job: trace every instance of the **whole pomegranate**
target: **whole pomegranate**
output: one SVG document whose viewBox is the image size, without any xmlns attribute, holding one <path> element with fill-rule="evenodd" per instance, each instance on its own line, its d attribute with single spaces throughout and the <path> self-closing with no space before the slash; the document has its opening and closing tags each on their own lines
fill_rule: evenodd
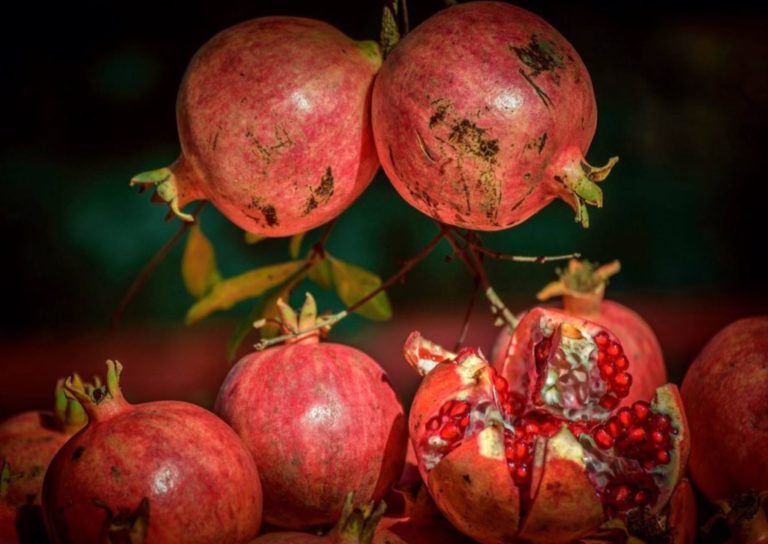
<svg viewBox="0 0 768 544">
<path fill-rule="evenodd" d="M 628 361 L 616 336 L 601 325 L 554 310 L 534 308 L 524 316 L 514 333 L 519 356 L 527 359 L 528 385 L 524 395 L 510 389 L 504 366 L 495 370 L 476 349 L 464 348 L 453 359 L 433 350 L 414 332 L 405 345 L 406 359 L 425 376 L 414 398 L 409 421 L 410 435 L 418 457 L 421 474 L 441 511 L 458 529 L 483 544 L 518 539 L 539 542 L 571 542 L 593 531 L 609 518 L 627 519 L 639 508 L 656 515 L 665 507 L 685 467 L 688 451 L 688 430 L 677 387 L 669 384 L 659 388 L 651 402 L 638 401 L 628 407 L 618 408 L 619 402 L 628 395 L 631 384 Z M 603 369 L 611 364 L 619 371 L 608 377 Z"/>
<path fill-rule="evenodd" d="M 14 507 L 19 507 L 26 504 L 40 505 L 41 494 L 44 474 L 51 460 L 60 447 L 87 423 L 87 418 L 79 401 L 66 397 L 63 379 L 56 384 L 54 411 L 31 411 L 15 415 L 0 423 L 0 461 L 8 466 L 6 470 L 10 476 L 7 480 L 7 487 L 3 490 L 1 502 Z M 75 376 L 75 380 L 84 387 L 79 377 Z"/>
<path fill-rule="evenodd" d="M 727 499 L 751 489 L 768 490 L 768 369 L 768 315 L 738 320 L 718 332 L 706 345 L 689 368 L 682 383 L 682 396 L 690 422 L 691 444 L 690 473 L 693 481 L 706 497 L 713 501 Z"/>
<path fill-rule="evenodd" d="M 587 205 L 603 206 L 602 191 L 596 184 L 608 175 L 617 158 L 600 168 L 591 167 L 584 158 L 596 128 L 596 103 L 589 74 L 574 48 L 551 25 L 524 9 L 501 2 L 470 2 L 440 11 L 408 34 L 396 47 L 383 64 L 374 87 L 372 106 L 373 129 L 379 156 L 385 172 L 401 196 L 420 211 L 444 223 L 470 229 L 499 230 L 519 224 L 559 197 L 575 209 L 577 222 L 588 227 Z"/>
<path fill-rule="evenodd" d="M 329 24 L 309 19 L 290 17 L 266 17 L 247 21 L 222 31 L 201 47 L 192 59 L 181 84 L 177 101 L 177 122 L 182 151 L 178 160 L 170 166 L 135 176 L 130 184 L 156 184 L 158 198 L 168 202 L 173 212 L 186 221 L 193 218 L 180 210 L 192 200 L 209 199 L 222 214 L 246 231 L 265 236 L 287 236 L 314 228 L 337 216 L 361 194 L 379 168 L 370 127 L 370 90 L 382 58 L 376 42 L 355 42 Z"/>
<path fill-rule="evenodd" d="M 358 507 L 354 507 L 353 500 L 354 493 L 349 493 L 345 499 L 344 506 L 339 521 L 332 530 L 323 535 L 298 532 L 273 532 L 263 535 L 252 541 L 252 544 L 371 544 L 378 524 L 386 508 L 386 504 L 382 502 L 374 509 L 374 502 Z"/>
<path fill-rule="evenodd" d="M 55 542 L 129 542 L 246 543 L 258 533 L 261 521 L 262 495 L 256 465 L 237 435 L 222 421 L 202 408 L 179 401 L 162 401 L 131 405 L 125 400 L 119 386 L 120 362 L 107 361 L 107 384 L 88 393 L 71 380 L 66 383 L 69 392 L 79 400 L 89 417 L 89 424 L 65 444 L 51 462 L 43 484 L 43 513 L 50 538 Z"/>
<path fill-rule="evenodd" d="M 381 499 L 400 475 L 405 455 L 407 432 L 403 408 L 384 371 L 375 361 L 361 351 L 346 345 L 318 342 L 319 331 L 301 334 L 284 344 L 248 354 L 235 365 L 223 383 L 214 409 L 241 437 L 256 459 L 263 485 L 265 501 L 264 518 L 270 524 L 295 529 L 330 524 L 339 520 L 347 492 L 353 491 L 357 500 L 364 502 Z M 308 294 L 300 319 L 287 305 L 279 303 L 283 328 L 294 332 L 310 328 L 315 324 L 316 308 L 314 299 Z"/>
<path fill-rule="evenodd" d="M 657 388 L 667 383 L 667 371 L 660 345 L 652 329 L 644 319 L 631 309 L 617 302 L 604 299 L 605 287 L 608 279 L 619 271 L 621 265 L 617 261 L 601 266 L 585 261 L 574 260 L 570 261 L 567 269 L 558 271 L 561 279 L 551 283 L 538 293 L 538 299 L 543 301 L 562 295 L 564 311 L 570 315 L 590 320 L 611 330 L 620 340 L 628 360 L 632 362 L 632 387 L 629 394 L 622 399 L 621 405 L 630 406 L 633 402 L 651 398 Z M 511 343 L 512 335 L 506 326 L 499 334 L 491 356 L 492 363 L 498 368 L 503 364 L 509 353 L 517 350 Z M 521 377 L 526 373 L 524 358 L 517 358 Z M 511 375 L 511 368 L 506 372 Z"/>
</svg>

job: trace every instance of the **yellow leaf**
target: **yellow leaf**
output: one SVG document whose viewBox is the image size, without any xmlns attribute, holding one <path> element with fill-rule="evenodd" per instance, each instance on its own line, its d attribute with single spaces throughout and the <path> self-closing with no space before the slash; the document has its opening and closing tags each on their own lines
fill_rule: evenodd
<svg viewBox="0 0 768 544">
<path fill-rule="evenodd" d="M 190 229 L 182 260 L 182 278 L 189 293 L 196 298 L 201 298 L 221 279 L 217 268 L 213 246 L 209 240 L 202 231 L 198 220 Z"/>
<path fill-rule="evenodd" d="M 245 232 L 244 236 L 244 240 L 246 244 L 252 245 L 257 243 L 265 239 L 267 237 L 247 232 Z"/>
<path fill-rule="evenodd" d="M 292 261 L 255 269 L 217 283 L 208 295 L 196 302 L 187 312 L 186 321 L 189 324 L 200 320 L 217 310 L 225 310 L 246 299 L 257 297 L 269 289 L 282 283 L 301 268 L 303 261 Z"/>
<path fill-rule="evenodd" d="M 379 276 L 359 267 L 332 257 L 329 257 L 333 278 L 337 293 L 346 306 L 351 306 L 381 286 L 382 282 Z M 361 315 L 373 320 L 388 320 L 392 314 L 391 306 L 387 294 L 382 291 L 355 311 Z"/>
<path fill-rule="evenodd" d="M 301 248 L 301 244 L 305 233 L 301 232 L 291 237 L 289 245 L 290 258 L 294 259 L 298 258 Z"/>
</svg>

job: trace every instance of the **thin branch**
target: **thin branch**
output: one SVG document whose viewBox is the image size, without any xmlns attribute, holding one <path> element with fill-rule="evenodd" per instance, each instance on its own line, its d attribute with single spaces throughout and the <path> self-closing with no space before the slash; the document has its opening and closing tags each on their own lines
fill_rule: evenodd
<svg viewBox="0 0 768 544">
<path fill-rule="evenodd" d="M 409 34 L 410 30 L 410 26 L 409 13 L 408 9 L 407 0 L 401 0 L 401 3 L 403 11 L 403 35 Z"/>
<path fill-rule="evenodd" d="M 337 313 L 325 316 L 319 316 L 314 326 L 269 339 L 263 339 L 254 346 L 256 350 L 263 350 L 270 346 L 281 343 L 289 339 L 304 335 L 309 332 L 321 329 L 327 329 L 343 319 L 361 307 L 382 292 L 391 287 L 396 283 L 432 252 L 446 235 L 446 231 L 441 227 L 441 231 L 415 255 L 410 259 L 404 262 L 399 270 L 383 282 L 379 286 L 345 309 Z"/>
<path fill-rule="evenodd" d="M 474 251 L 488 256 L 493 259 L 515 262 L 543 264 L 559 261 L 581 258 L 581 254 L 577 252 L 567 254 L 548 256 L 522 256 L 507 254 L 500 251 L 492 250 L 484 247 L 478 234 L 473 232 L 463 233 L 455 228 L 454 231 L 460 237 L 469 243 Z"/>
<path fill-rule="evenodd" d="M 111 321 L 112 328 L 116 329 L 119 327 L 123 314 L 136 295 L 146 284 L 152 276 L 157 268 L 181 239 L 188 228 L 194 225 L 194 222 L 190 222 L 182 221 L 178 229 L 171 237 L 155 254 L 136 277 L 125 293 L 119 304 L 112 314 Z M 197 218 L 207 202 L 201 200 L 191 214 L 193 218 Z"/>
<path fill-rule="evenodd" d="M 441 223 L 438 223 L 445 234 L 447 240 L 451 245 L 456 255 L 460 258 L 471 273 L 475 274 L 491 306 L 491 311 L 497 317 L 496 326 L 505 323 L 512 329 L 516 328 L 518 320 L 507 307 L 495 291 L 489 280 L 487 273 L 481 261 L 471 245 L 471 236 L 464 237 L 467 241 L 467 247 L 461 247 L 456 239 L 453 229 Z"/>
<path fill-rule="evenodd" d="M 473 280 L 473 289 L 470 297 L 468 306 L 465 314 L 461 331 L 454 348 L 454 351 L 458 351 L 464 343 L 468 332 L 471 315 L 473 311 L 480 285 L 479 279 L 476 275 Z"/>
<path fill-rule="evenodd" d="M 312 247 L 312 252 L 319 257 L 322 258 L 325 256 L 325 246 L 337 222 L 338 216 L 325 225 L 324 229 L 320 237 L 316 243 Z"/>
</svg>

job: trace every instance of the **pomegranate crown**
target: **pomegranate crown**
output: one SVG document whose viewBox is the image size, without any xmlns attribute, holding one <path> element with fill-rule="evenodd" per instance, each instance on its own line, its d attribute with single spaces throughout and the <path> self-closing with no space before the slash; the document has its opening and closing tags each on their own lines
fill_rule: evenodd
<svg viewBox="0 0 768 544">
<path fill-rule="evenodd" d="M 387 507 L 385 501 L 381 501 L 377 507 L 373 501 L 363 505 L 355 507 L 353 502 L 354 496 L 354 492 L 349 492 L 346 497 L 341 516 L 339 521 L 331 533 L 339 536 L 341 542 L 353 542 L 361 544 L 370 544 L 373 540 L 375 530 Z"/>
<path fill-rule="evenodd" d="M 620 261 L 615 260 L 602 266 L 587 260 L 570 259 L 567 269 L 559 268 L 555 270 L 560 279 L 550 283 L 537 293 L 538 300 L 544 301 L 554 297 L 575 294 L 595 294 L 602 293 L 610 278 L 621 270 Z"/>
<path fill-rule="evenodd" d="M 120 361 L 106 360 L 107 372 L 106 384 L 102 384 L 97 376 L 92 384 L 83 382 L 76 373 L 66 379 L 64 383 L 64 389 L 67 395 L 80 403 L 90 419 L 98 419 L 107 416 L 127 403 L 120 389 L 119 382 L 123 367 Z"/>
<path fill-rule="evenodd" d="M 62 431 L 68 434 L 74 433 L 85 425 L 88 420 L 85 410 L 78 400 L 67 393 L 64 379 L 59 379 L 56 384 L 55 395 L 54 415 L 57 423 Z M 78 374 L 74 372 L 72 379 L 78 383 L 84 388 L 94 388 L 100 385 L 100 380 L 96 378 L 93 384 L 83 382 Z"/>
</svg>

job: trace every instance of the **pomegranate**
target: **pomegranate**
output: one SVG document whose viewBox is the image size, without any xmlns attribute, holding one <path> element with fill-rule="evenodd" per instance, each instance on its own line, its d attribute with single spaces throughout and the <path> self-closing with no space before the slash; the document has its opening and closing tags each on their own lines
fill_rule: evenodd
<svg viewBox="0 0 768 544">
<path fill-rule="evenodd" d="M 372 179 L 378 167 L 369 116 L 371 86 L 382 59 L 376 42 L 355 42 L 330 25 L 316 20 L 291 17 L 265 17 L 244 22 L 218 33 L 195 54 L 182 81 L 177 100 L 177 121 L 182 153 L 173 165 L 134 176 L 130 184 L 157 185 L 157 197 L 169 204 L 173 213 L 185 220 L 193 219 L 181 209 L 192 200 L 208 199 L 227 218 L 248 232 L 271 237 L 286 236 L 312 229 L 336 217 L 360 195 Z"/>
<path fill-rule="evenodd" d="M 120 362 L 107 361 L 107 384 L 88 392 L 70 379 L 65 384 L 69 392 L 80 401 L 88 415 L 89 424 L 65 444 L 51 462 L 43 483 L 43 512 L 49 535 L 54 542 L 154 542 L 219 543 L 246 543 L 258 533 L 261 519 L 262 498 L 258 472 L 252 458 L 235 433 L 211 413 L 199 407 L 179 401 L 161 401 L 132 405 L 125 400 L 119 386 Z"/>
<path fill-rule="evenodd" d="M 599 267 L 595 264 L 574 259 L 570 261 L 567 269 L 559 272 L 560 280 L 551 283 L 538 293 L 538 299 L 543 301 L 558 296 L 563 296 L 563 310 L 570 315 L 590 320 L 611 330 L 620 340 L 627 358 L 632 364 L 632 387 L 629 394 L 622 399 L 621 405 L 629 406 L 636 401 L 651 398 L 656 389 L 667 382 L 667 371 L 660 345 L 653 331 L 643 318 L 629 308 L 617 302 L 603 299 L 607 280 L 619 271 L 621 265 L 616 261 Z M 510 343 L 512 335 L 507 327 L 500 332 L 490 358 L 496 368 L 504 364 L 510 350 L 515 350 Z M 521 374 L 525 373 L 523 358 L 518 358 Z"/>
<path fill-rule="evenodd" d="M 616 336 L 601 325 L 554 310 L 534 308 L 520 321 L 512 339 L 519 357 L 526 358 L 527 384 L 524 394 L 511 388 L 503 367 L 494 370 L 477 349 L 465 348 L 452 358 L 432 349 L 414 332 L 406 343 L 405 358 L 425 376 L 414 398 L 408 426 L 423 478 L 442 513 L 461 531 L 481 543 L 519 539 L 540 542 L 569 542 L 586 535 L 611 518 L 628 519 L 638 508 L 656 514 L 665 507 L 685 467 L 688 451 L 687 425 L 678 391 L 672 383 L 659 388 L 651 402 L 641 401 L 618 409 L 620 400 L 627 396 L 632 382 L 628 361 Z M 608 376 L 603 368 L 612 363 L 618 372 Z"/>
<path fill-rule="evenodd" d="M 56 384 L 54 412 L 38 411 L 25 412 L 11 417 L 0 423 L 0 460 L 7 466 L 6 471 L 9 476 L 6 480 L 8 486 L 3 490 L 1 502 L 16 508 L 28 504 L 39 505 L 44 474 L 51 460 L 60 447 L 75 433 L 86 424 L 87 418 L 80 404 L 76 400 L 67 398 L 64 388 L 64 379 Z M 75 379 L 84 387 L 80 379 L 76 375 Z"/>
<path fill-rule="evenodd" d="M 272 532 L 261 536 L 253 541 L 252 544 L 371 544 L 377 526 L 386 508 L 386 504 L 382 502 L 374 509 L 374 502 L 358 507 L 353 507 L 353 493 L 349 493 L 345 499 L 344 506 L 339 521 L 333 529 L 324 535 L 317 535 L 300 532 Z"/>
<path fill-rule="evenodd" d="M 687 371 L 682 386 L 682 396 L 691 426 L 691 447 L 690 470 L 692 480 L 710 501 L 726 501 L 751 490 L 768 491 L 768 419 L 765 414 L 768 402 L 768 315 L 742 319 L 728 325 L 714 336 L 702 350 Z"/>
<path fill-rule="evenodd" d="M 606 178 L 617 159 L 613 157 L 604 167 L 594 168 L 583 159 L 596 129 L 596 105 L 590 77 L 578 54 L 559 32 L 537 16 L 521 8 L 501 2 L 469 2 L 440 11 L 408 34 L 385 60 L 374 85 L 372 115 L 375 142 L 383 168 L 400 195 L 421 212 L 450 225 L 479 230 L 500 230 L 519 224 L 559 197 L 575 209 L 577 222 L 588 227 L 587 205 L 603 206 L 603 195 L 597 183 Z"/>
<path fill-rule="evenodd" d="M 375 361 L 361 351 L 346 345 L 318 342 L 319 330 L 301 334 L 284 344 L 248 354 L 235 365 L 223 383 L 214 410 L 234 428 L 254 455 L 261 475 L 265 499 L 264 519 L 270 524 L 296 529 L 335 523 L 341 514 L 346 495 L 350 489 L 361 503 L 381 499 L 402 472 L 407 434 L 403 408 L 384 371 Z M 292 333 L 314 327 L 317 306 L 309 293 L 299 318 L 286 304 L 279 303 L 282 327 Z"/>
</svg>

